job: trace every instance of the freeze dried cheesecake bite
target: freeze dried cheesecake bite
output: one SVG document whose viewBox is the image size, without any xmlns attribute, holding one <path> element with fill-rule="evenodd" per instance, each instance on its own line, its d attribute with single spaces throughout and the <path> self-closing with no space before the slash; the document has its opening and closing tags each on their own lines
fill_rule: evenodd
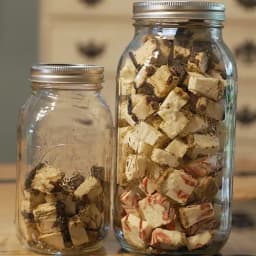
<svg viewBox="0 0 256 256">
<path fill-rule="evenodd" d="M 127 242 L 136 247 L 141 249 L 146 248 L 149 242 L 150 236 L 152 231 L 152 227 L 150 225 L 147 221 L 144 221 L 136 216 L 131 214 L 127 215 L 128 216 L 123 217 L 121 221 L 124 234 L 124 238 L 125 238 Z"/>
<path fill-rule="evenodd" d="M 214 217 L 214 211 L 213 207 L 211 203 L 203 203 L 205 204 L 196 205 L 192 205 L 185 207 L 180 208 L 179 211 L 180 219 L 182 224 L 184 228 L 188 228 L 194 225 L 195 224 L 200 222 L 204 220 L 211 219 Z"/>
<path fill-rule="evenodd" d="M 174 230 L 174 231 L 165 230 L 160 228 L 157 228 L 152 232 L 152 236 L 150 244 L 153 247 L 172 250 L 180 248 L 185 246 L 186 244 L 186 237 L 184 233 L 177 231 Z"/>
<path fill-rule="evenodd" d="M 175 212 L 173 208 L 172 209 L 169 200 L 165 197 L 158 193 L 155 193 L 155 194 L 147 196 L 147 197 L 140 201 L 139 202 L 139 208 L 141 215 L 143 218 L 145 220 L 150 224 L 152 228 L 161 227 L 159 226 L 165 225 L 172 222 L 174 220 L 175 216 Z"/>
<path fill-rule="evenodd" d="M 223 160 L 221 154 L 225 145 L 226 126 L 225 122 L 225 91 L 228 84 L 225 78 L 225 70 L 211 43 L 200 38 L 194 38 L 194 33 L 189 30 L 178 29 L 177 34 L 164 39 L 161 35 L 146 35 L 140 47 L 136 48 L 128 53 L 118 78 L 120 99 L 118 116 L 119 120 L 118 135 L 118 173 L 121 181 L 118 188 L 118 204 L 121 208 L 120 219 L 116 221 L 127 244 L 137 248 L 142 252 L 151 252 L 158 253 L 177 250 L 191 251 L 201 249 L 213 242 L 214 230 L 218 229 L 221 220 L 215 209 L 216 199 L 220 194 Z M 133 84 L 132 89 L 126 84 Z"/>
<path fill-rule="evenodd" d="M 49 250 L 54 250 L 61 251 L 66 249 L 77 248 L 82 249 L 96 243 L 104 227 L 106 211 L 104 207 L 104 201 L 105 193 L 103 185 L 104 179 L 104 167 L 93 165 L 90 170 L 91 176 L 84 176 L 79 172 L 75 172 L 69 176 L 65 175 L 59 170 L 47 164 L 40 164 L 30 172 L 25 183 L 21 205 L 22 212 L 21 221 L 23 229 L 23 234 L 28 243 L 35 248 L 46 248 Z M 93 237 L 90 232 L 94 232 Z"/>
<path fill-rule="evenodd" d="M 176 202 L 180 204 L 185 204 L 191 196 L 197 184 L 197 180 L 196 180 L 191 176 L 187 174 L 182 170 L 172 170 L 174 171 L 170 171 L 163 175 L 162 179 L 159 184 L 159 189 L 158 187 L 159 192 L 165 195 Z"/>
<path fill-rule="evenodd" d="M 200 233 L 194 236 L 188 237 L 187 242 L 187 246 L 189 250 L 191 250 L 198 249 L 205 246 L 209 244 L 212 238 L 212 236 L 211 232 L 207 231 L 203 232 L 205 233 Z"/>
</svg>

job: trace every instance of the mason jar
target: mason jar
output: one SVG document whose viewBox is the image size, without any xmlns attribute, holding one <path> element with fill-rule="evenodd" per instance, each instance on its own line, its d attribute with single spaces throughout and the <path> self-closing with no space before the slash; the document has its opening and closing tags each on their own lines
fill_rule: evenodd
<svg viewBox="0 0 256 256">
<path fill-rule="evenodd" d="M 237 74 L 235 62 L 229 49 L 224 42 L 222 36 L 225 9 L 223 4 L 203 1 L 164 1 L 160 0 L 134 3 L 134 19 L 135 35 L 121 57 L 117 74 L 117 129 L 118 133 L 116 171 L 117 180 L 115 188 L 114 223 L 115 234 L 123 249 L 131 252 L 176 255 L 192 254 L 196 255 L 217 253 L 227 241 L 231 227 L 232 175 L 234 168 L 235 119 L 237 90 Z"/>
<path fill-rule="evenodd" d="M 97 249 L 101 246 L 101 242 L 105 237 L 109 228 L 110 206 L 110 182 L 113 140 L 113 124 L 109 108 L 100 93 L 103 81 L 103 68 L 98 66 L 78 65 L 39 64 L 32 67 L 31 71 L 32 93 L 21 109 L 18 122 L 17 155 L 17 185 L 16 222 L 18 238 L 25 247 L 40 253 L 64 255 L 77 255 Z"/>
</svg>

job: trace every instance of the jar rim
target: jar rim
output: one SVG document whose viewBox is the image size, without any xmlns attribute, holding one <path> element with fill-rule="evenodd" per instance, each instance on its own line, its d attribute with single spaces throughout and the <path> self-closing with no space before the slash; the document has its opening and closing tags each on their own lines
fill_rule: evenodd
<svg viewBox="0 0 256 256">
<path fill-rule="evenodd" d="M 178 0 L 180 1 L 172 0 L 149 0 L 147 1 L 135 2 L 133 6 L 133 19 L 137 20 L 138 19 L 175 19 L 204 20 L 208 20 L 225 21 L 225 5 L 221 3 L 204 1 Z"/>
<path fill-rule="evenodd" d="M 96 65 L 78 64 L 59 64 L 51 63 L 53 64 L 43 63 L 39 63 L 41 64 L 36 64 L 31 67 L 31 74 L 29 79 L 32 83 L 45 84 L 91 84 L 89 85 L 96 84 L 100 84 L 104 82 L 104 67 Z"/>
</svg>

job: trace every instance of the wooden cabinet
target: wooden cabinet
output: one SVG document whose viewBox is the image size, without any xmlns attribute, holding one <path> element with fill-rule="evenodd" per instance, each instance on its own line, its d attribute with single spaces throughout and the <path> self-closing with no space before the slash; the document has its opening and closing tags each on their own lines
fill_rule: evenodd
<svg viewBox="0 0 256 256">
<path fill-rule="evenodd" d="M 133 38 L 133 29 L 131 16 L 132 12 L 132 0 L 123 1 L 109 0 L 76 0 L 72 1 L 68 0 L 41 0 L 40 41 L 40 62 L 77 63 L 99 64 L 105 66 L 105 85 L 103 90 L 103 94 L 107 100 L 114 115 L 116 89 L 115 74 L 120 56 L 130 40 Z"/>
<path fill-rule="evenodd" d="M 40 24 L 41 32 L 40 60 L 43 62 L 61 62 L 82 63 L 99 64 L 105 66 L 106 81 L 103 93 L 107 100 L 113 113 L 115 108 L 115 97 L 116 93 L 115 74 L 119 58 L 128 43 L 133 38 L 132 15 L 132 0 L 119 1 L 115 0 L 41 0 L 41 20 Z M 225 23 L 224 34 L 224 39 L 234 54 L 237 62 L 239 75 L 238 119 L 237 128 L 237 149 L 236 151 L 237 169 L 242 171 L 250 169 L 256 170 L 256 160 L 254 156 L 254 145 L 256 145 L 256 71 L 256 0 L 230 0 L 224 1 L 218 0 L 218 2 L 225 2 L 227 11 L 226 12 L 227 19 Z"/>
</svg>

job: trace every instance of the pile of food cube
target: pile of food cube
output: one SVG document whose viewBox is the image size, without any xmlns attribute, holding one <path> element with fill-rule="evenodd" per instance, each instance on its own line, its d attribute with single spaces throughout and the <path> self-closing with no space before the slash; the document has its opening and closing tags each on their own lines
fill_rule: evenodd
<svg viewBox="0 0 256 256">
<path fill-rule="evenodd" d="M 104 179 L 104 167 L 92 166 L 90 176 L 86 177 L 78 172 L 69 177 L 58 169 L 43 163 L 36 166 L 29 174 L 26 180 L 22 194 L 22 198 L 20 212 L 21 217 L 20 222 L 21 231 L 27 242 L 30 246 L 37 248 L 48 248 L 60 251 L 66 248 L 83 248 L 97 243 L 100 239 L 104 226 L 106 210 L 104 210 L 104 186 L 102 176 Z"/>
<path fill-rule="evenodd" d="M 152 35 L 145 36 L 141 47 L 131 52 L 124 57 L 119 76 L 118 149 L 117 169 L 118 173 L 118 202 L 121 209 L 114 223 L 119 223 L 124 238 L 128 245 L 143 250 L 151 248 L 158 251 L 165 250 L 175 250 L 183 248 L 194 250 L 202 248 L 210 244 L 213 239 L 214 230 L 219 228 L 220 222 L 219 210 L 220 206 L 214 202 L 222 185 L 223 152 L 226 141 L 225 112 L 225 101 L 224 96 L 226 84 L 226 72 L 215 45 L 206 40 L 193 38 L 193 32 L 183 29 L 178 29 L 173 39 Z"/>
</svg>

